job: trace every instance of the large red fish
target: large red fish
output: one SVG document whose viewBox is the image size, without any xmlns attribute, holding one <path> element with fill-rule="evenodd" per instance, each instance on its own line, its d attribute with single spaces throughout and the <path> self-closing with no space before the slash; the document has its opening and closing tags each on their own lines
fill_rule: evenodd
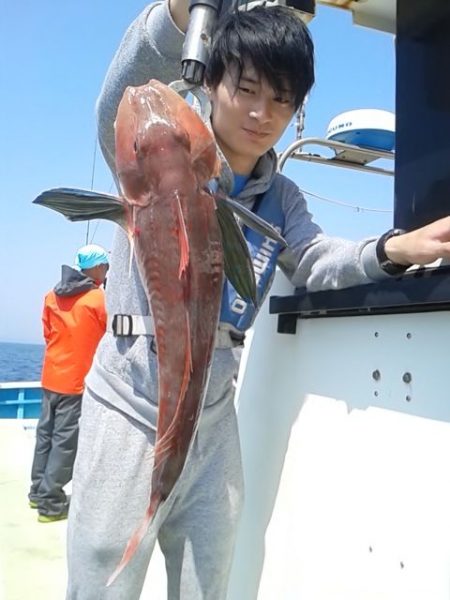
<svg viewBox="0 0 450 600">
<path fill-rule="evenodd" d="M 131 205 L 131 229 L 134 239 L 134 251 L 142 281 L 147 293 L 154 321 L 158 363 L 159 407 L 150 503 L 143 524 L 129 542 L 121 563 L 110 581 L 117 575 L 135 551 L 159 505 L 169 496 L 184 465 L 197 423 L 215 340 L 223 281 L 223 257 L 220 228 L 216 217 L 214 200 L 204 188 L 219 169 L 214 139 L 200 118 L 179 95 L 157 81 L 151 81 L 146 86 L 127 89 L 119 106 L 116 121 L 116 169 L 124 196 Z"/>
<path fill-rule="evenodd" d="M 220 165 L 213 136 L 201 119 L 178 94 L 159 81 L 152 80 L 144 86 L 127 88 L 119 106 L 115 125 L 116 145 L 116 172 L 120 182 L 122 197 L 64 188 L 46 191 L 33 202 L 58 210 L 71 220 L 106 218 L 118 223 L 128 232 L 154 321 L 158 363 L 159 407 L 150 500 L 144 520 L 129 541 L 119 566 L 108 581 L 109 585 L 130 560 L 158 509 L 171 493 L 184 466 L 197 426 L 208 377 L 218 323 L 224 272 L 241 296 L 256 302 L 254 273 L 244 238 L 226 200 L 213 197 L 206 188 L 208 181 L 218 174 Z M 234 205 L 250 225 L 280 240 L 277 232 Z"/>
</svg>

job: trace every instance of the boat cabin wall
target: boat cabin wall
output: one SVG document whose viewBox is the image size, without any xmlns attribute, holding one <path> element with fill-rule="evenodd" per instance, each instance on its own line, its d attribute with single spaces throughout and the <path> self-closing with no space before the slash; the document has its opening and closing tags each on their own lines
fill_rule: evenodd
<svg viewBox="0 0 450 600">
<path fill-rule="evenodd" d="M 450 183 L 450 87 L 448 81 L 450 70 L 450 3 L 446 0 L 397 0 L 396 75 L 396 167 L 394 225 L 409 230 L 428 223 L 449 213 Z"/>
</svg>

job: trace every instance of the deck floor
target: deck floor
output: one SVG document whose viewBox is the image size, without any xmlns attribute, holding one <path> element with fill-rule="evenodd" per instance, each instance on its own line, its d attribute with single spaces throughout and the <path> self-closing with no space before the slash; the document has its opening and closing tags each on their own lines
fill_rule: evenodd
<svg viewBox="0 0 450 600">
<path fill-rule="evenodd" d="M 44 524 L 37 522 L 37 511 L 29 508 L 27 495 L 29 490 L 31 465 L 34 448 L 35 432 L 35 421 L 7 420 L 3 418 L 0 422 L 0 594 L 0 600 L 64 600 L 67 574 L 65 552 L 67 521 Z M 157 548 L 152 558 L 141 598 L 152 598 L 152 600 L 166 600 L 166 581 L 163 557 Z"/>
</svg>

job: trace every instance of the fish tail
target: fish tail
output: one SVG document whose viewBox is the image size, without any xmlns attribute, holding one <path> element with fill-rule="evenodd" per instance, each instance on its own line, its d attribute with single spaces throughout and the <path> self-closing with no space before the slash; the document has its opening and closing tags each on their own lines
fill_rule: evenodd
<svg viewBox="0 0 450 600">
<path fill-rule="evenodd" d="M 186 226 L 183 214 L 180 199 L 177 191 L 176 193 L 178 217 L 180 229 L 179 230 L 180 256 L 179 273 L 178 275 L 180 279 L 188 265 L 189 261 L 189 242 L 187 233 Z"/>
<path fill-rule="evenodd" d="M 140 525 L 132 535 L 128 542 L 125 550 L 119 564 L 107 581 L 106 587 L 109 587 L 113 583 L 129 562 L 134 555 L 137 549 L 147 532 L 149 525 L 153 518 L 155 513 L 155 504 L 153 501 L 147 509 L 144 519 Z"/>
</svg>

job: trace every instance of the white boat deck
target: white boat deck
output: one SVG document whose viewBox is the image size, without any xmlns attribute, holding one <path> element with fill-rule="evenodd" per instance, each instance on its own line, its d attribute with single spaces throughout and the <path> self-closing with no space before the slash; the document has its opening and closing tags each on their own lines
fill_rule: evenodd
<svg viewBox="0 0 450 600">
<path fill-rule="evenodd" d="M 29 490 L 36 421 L 12 420 L 2 419 L 0 425 L 0 600 L 63 600 L 65 596 L 67 573 L 65 552 L 67 521 L 43 524 L 37 521 L 37 511 L 29 508 L 27 495 Z M 166 587 L 165 570 L 161 553 L 156 549 L 152 558 L 142 597 L 150 597 L 154 600 L 166 600 Z"/>
<path fill-rule="evenodd" d="M 66 579 L 65 546 L 66 522 L 43 524 L 37 522 L 37 511 L 29 508 L 27 496 L 30 482 L 31 463 L 34 446 L 34 422 L 14 420 L 3 420 L 1 424 L 0 447 L 0 510 L 1 514 L 0 527 L 0 596 L 6 600 L 23 600 L 30 598 L 53 600 L 61 600 L 64 596 L 64 588 Z"/>
<path fill-rule="evenodd" d="M 450 453 L 450 410 L 448 378 L 448 332 L 450 328 L 450 311 L 302 320 L 295 336 L 279 335 L 272 316 L 263 308 L 244 352 L 239 382 L 237 403 L 246 492 L 230 584 L 228 600 L 450 600 L 450 481 L 447 470 Z M 35 432 L 24 427 L 24 422 L 0 420 L 0 600 L 64 600 L 66 579 L 65 548 L 66 522 L 40 524 L 28 505 L 27 496 Z M 141 599 L 167 600 L 164 562 L 158 549 L 153 555 Z M 278 278 L 273 285 L 274 295 L 287 295 L 287 282 Z"/>
</svg>

